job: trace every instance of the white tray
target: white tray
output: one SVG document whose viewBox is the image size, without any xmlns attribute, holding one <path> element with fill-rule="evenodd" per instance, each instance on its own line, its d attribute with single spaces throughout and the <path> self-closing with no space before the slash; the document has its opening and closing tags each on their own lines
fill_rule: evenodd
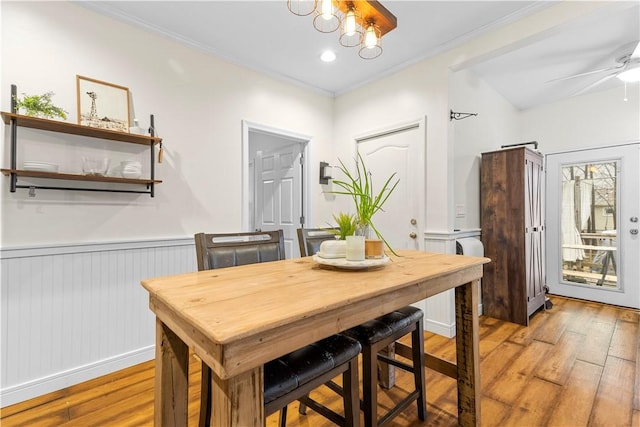
<svg viewBox="0 0 640 427">
<path fill-rule="evenodd" d="M 342 251 L 342 253 L 329 254 L 325 254 L 321 252 L 317 252 L 316 254 L 319 258 L 326 259 L 345 259 L 345 251 Z"/>
<path fill-rule="evenodd" d="M 386 255 L 382 258 L 376 259 L 366 259 L 362 261 L 349 261 L 344 258 L 338 258 L 332 259 L 324 258 L 314 255 L 312 260 L 318 264 L 330 266 L 342 269 L 348 269 L 355 270 L 364 269 L 383 266 L 388 263 L 390 259 Z"/>
</svg>

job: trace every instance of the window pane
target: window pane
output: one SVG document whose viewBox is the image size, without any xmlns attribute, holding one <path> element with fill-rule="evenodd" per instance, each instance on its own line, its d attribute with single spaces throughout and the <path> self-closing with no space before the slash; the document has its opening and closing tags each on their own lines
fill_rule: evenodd
<svg viewBox="0 0 640 427">
<path fill-rule="evenodd" d="M 605 288 L 618 288 L 616 271 L 617 249 L 616 233 L 617 213 L 617 162 L 596 163 L 568 165 L 563 167 L 561 228 L 563 281 L 590 286 L 601 286 Z"/>
</svg>

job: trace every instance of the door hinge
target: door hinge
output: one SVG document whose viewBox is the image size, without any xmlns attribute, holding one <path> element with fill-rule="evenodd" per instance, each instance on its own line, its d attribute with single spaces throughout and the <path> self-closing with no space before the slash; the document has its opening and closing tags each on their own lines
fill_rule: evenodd
<svg viewBox="0 0 640 427">
<path fill-rule="evenodd" d="M 303 216 L 301 216 L 300 219 L 300 224 L 303 225 L 304 225 L 305 221 L 305 217 Z"/>
</svg>

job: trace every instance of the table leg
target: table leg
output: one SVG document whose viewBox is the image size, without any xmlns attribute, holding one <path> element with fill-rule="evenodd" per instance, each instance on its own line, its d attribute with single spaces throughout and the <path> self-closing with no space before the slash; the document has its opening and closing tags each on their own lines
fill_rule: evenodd
<svg viewBox="0 0 640 427">
<path fill-rule="evenodd" d="M 188 361 L 189 355 L 188 346 L 163 323 L 156 318 L 156 340 L 154 425 L 158 427 L 163 426 L 169 426 L 186 427 L 188 419 Z"/>
<path fill-rule="evenodd" d="M 211 427 L 263 427 L 265 424 L 263 396 L 263 366 L 259 367 L 226 380 L 221 379 L 212 371 L 212 404 Z"/>
<path fill-rule="evenodd" d="M 480 404 L 481 400 L 479 358 L 479 334 L 478 305 L 478 281 L 474 281 L 455 288 L 456 338 L 457 375 L 458 397 L 458 425 L 463 426 L 480 426 Z"/>
</svg>

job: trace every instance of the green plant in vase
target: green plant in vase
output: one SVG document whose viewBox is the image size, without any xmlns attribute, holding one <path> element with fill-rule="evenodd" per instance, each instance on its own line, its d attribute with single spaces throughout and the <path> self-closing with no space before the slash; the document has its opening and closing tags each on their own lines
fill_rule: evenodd
<svg viewBox="0 0 640 427">
<path fill-rule="evenodd" d="M 346 176 L 345 180 L 334 179 L 333 183 L 342 189 L 330 193 L 346 195 L 350 196 L 354 202 L 356 220 L 357 234 L 365 235 L 365 239 L 369 237 L 369 231 L 373 231 L 378 239 L 382 240 L 393 254 L 397 254 L 375 226 L 373 222 L 373 218 L 376 213 L 382 210 L 384 205 L 399 183 L 399 179 L 395 179 L 396 173 L 388 177 L 382 186 L 378 191 L 375 191 L 371 173 L 367 168 L 360 153 L 358 153 L 356 161 L 356 168 L 354 172 L 350 171 L 340 159 L 338 169 Z"/>
<path fill-rule="evenodd" d="M 335 222 L 337 226 L 337 230 L 333 228 L 328 230 L 333 233 L 337 236 L 339 240 L 346 240 L 346 237 L 352 235 L 356 232 L 357 225 L 356 218 L 353 214 L 343 213 L 345 212 L 340 212 L 338 215 L 334 214 L 332 215 Z"/>
<path fill-rule="evenodd" d="M 50 118 L 59 117 L 63 119 L 67 119 L 67 111 L 54 105 L 51 98 L 55 94 L 52 92 L 48 92 L 42 95 L 27 95 L 23 92 L 22 97 L 15 97 L 15 106 L 16 110 L 22 108 L 26 111 L 26 115 L 39 117 Z"/>
</svg>

